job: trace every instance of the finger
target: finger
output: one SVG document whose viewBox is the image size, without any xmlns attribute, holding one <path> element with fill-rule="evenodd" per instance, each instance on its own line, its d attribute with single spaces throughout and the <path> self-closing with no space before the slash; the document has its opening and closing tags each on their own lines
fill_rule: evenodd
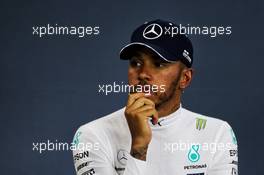
<svg viewBox="0 0 264 175">
<path fill-rule="evenodd" d="M 139 115 L 137 116 L 141 116 L 145 118 L 146 119 L 151 118 L 149 117 L 154 118 L 155 118 L 156 121 L 157 119 L 157 111 L 154 109 L 150 109 L 143 111 L 137 114 Z"/>
<path fill-rule="evenodd" d="M 159 120 L 158 113 L 159 112 L 155 111 L 155 114 L 150 117 L 152 118 L 151 121 L 152 121 L 154 125 L 158 123 L 158 118 Z"/>
<path fill-rule="evenodd" d="M 143 93 L 132 93 L 134 94 L 129 94 L 128 96 L 127 107 L 128 107 L 134 103 L 134 101 L 135 101 L 139 98 L 145 96 L 145 94 Z"/>
<path fill-rule="evenodd" d="M 134 113 L 139 113 L 146 110 L 153 109 L 154 108 L 153 105 L 145 105 L 143 106 L 138 108 L 133 111 L 130 111 Z"/>
<path fill-rule="evenodd" d="M 152 101 L 144 97 L 140 97 L 142 98 L 137 99 L 133 104 L 129 106 L 128 111 L 132 111 L 142 106 L 147 105 L 153 105 L 151 106 L 155 107 L 155 103 Z"/>
</svg>

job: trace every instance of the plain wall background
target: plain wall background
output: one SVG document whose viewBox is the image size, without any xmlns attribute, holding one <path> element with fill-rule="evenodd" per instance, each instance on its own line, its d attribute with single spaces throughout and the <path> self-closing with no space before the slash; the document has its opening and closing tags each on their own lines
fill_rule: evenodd
<svg viewBox="0 0 264 175">
<path fill-rule="evenodd" d="M 170 0 L 156 1 L 100 1 L 23 1 L 15 0 L 13 1 L 0 1 L 0 17 L 1 21 L 0 36 L 0 119 L 1 157 L 0 162 L 1 174 L 42 175 L 74 174 L 72 155 L 71 151 L 57 151 L 40 153 L 32 151 L 32 142 L 38 142 L 50 140 L 70 143 L 77 128 L 81 125 L 112 112 L 124 106 L 126 99 L 126 94 L 114 94 L 106 96 L 98 93 L 98 84 L 104 84 L 127 81 L 127 62 L 119 60 L 118 54 L 121 47 L 129 41 L 130 35 L 134 28 L 146 21 L 158 18 L 170 20 L 177 23 L 188 24 L 195 26 L 232 26 L 232 36 L 222 36 L 214 38 L 208 36 L 190 35 L 195 51 L 194 59 L 195 76 L 190 88 L 184 92 L 183 106 L 193 111 L 228 121 L 235 131 L 239 146 L 239 174 L 263 174 L 263 125 L 264 121 L 262 113 L 264 92 L 263 71 L 263 19 L 264 3 L 260 0 L 253 0 L 191 1 L 174 1 Z M 40 38 L 32 34 L 32 27 L 45 25 L 49 23 L 70 26 L 100 26 L 100 35 L 82 38 L 66 36 L 52 36 Z"/>
</svg>

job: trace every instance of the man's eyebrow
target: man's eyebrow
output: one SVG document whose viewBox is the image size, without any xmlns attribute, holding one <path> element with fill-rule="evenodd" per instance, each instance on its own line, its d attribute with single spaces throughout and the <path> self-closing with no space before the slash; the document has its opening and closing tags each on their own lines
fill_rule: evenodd
<svg viewBox="0 0 264 175">
<path fill-rule="evenodd" d="M 160 57 L 156 55 L 154 56 L 153 57 L 154 62 L 159 63 L 169 63 Z"/>
<path fill-rule="evenodd" d="M 138 52 L 134 52 L 136 53 L 132 54 L 131 59 L 138 59 L 142 60 L 142 57 L 140 53 Z"/>
</svg>

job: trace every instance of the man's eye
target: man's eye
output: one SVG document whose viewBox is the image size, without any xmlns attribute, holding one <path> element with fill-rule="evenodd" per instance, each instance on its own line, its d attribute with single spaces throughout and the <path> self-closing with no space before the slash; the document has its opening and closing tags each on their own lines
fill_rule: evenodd
<svg viewBox="0 0 264 175">
<path fill-rule="evenodd" d="M 141 66 L 141 63 L 135 60 L 131 60 L 130 63 L 131 66 L 133 67 L 137 67 Z"/>
<path fill-rule="evenodd" d="M 165 67 L 165 64 L 161 63 L 155 63 L 155 67 L 156 67 L 160 68 Z"/>
</svg>

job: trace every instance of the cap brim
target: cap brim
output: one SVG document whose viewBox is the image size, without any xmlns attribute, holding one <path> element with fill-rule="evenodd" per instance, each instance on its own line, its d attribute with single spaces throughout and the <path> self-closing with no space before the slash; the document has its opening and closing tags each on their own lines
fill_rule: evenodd
<svg viewBox="0 0 264 175">
<path fill-rule="evenodd" d="M 133 42 L 123 47 L 120 51 L 119 56 L 120 54 L 120 59 L 126 60 L 132 58 L 130 57 L 134 54 L 136 46 L 142 46 L 147 48 L 151 50 L 159 56 L 159 57 L 167 62 L 174 63 L 179 60 L 174 60 L 177 58 L 171 54 L 165 51 L 161 48 L 157 46 L 152 44 L 148 44 L 139 42 Z"/>
</svg>

